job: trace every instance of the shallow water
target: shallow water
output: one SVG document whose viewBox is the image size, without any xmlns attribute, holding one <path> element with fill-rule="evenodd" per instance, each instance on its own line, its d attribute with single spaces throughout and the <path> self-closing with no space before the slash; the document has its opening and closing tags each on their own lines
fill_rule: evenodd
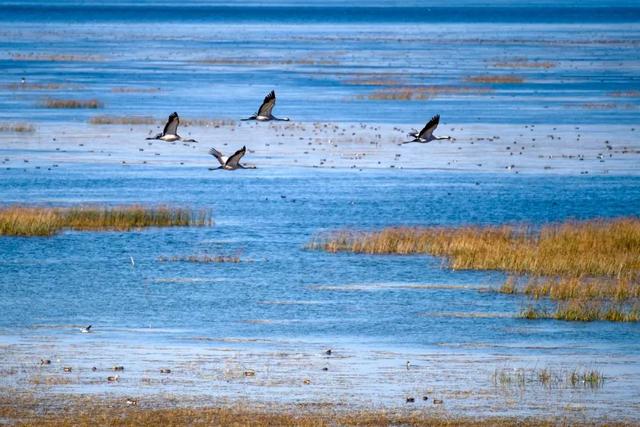
<svg viewBox="0 0 640 427">
<path fill-rule="evenodd" d="M 82 203 L 175 205 L 212 210 L 215 226 L 115 232 L 67 232 L 51 238 L 0 238 L 0 362 L 2 391 L 29 390 L 44 393 L 183 394 L 223 400 L 350 403 L 402 407 L 406 395 L 445 397 L 447 410 L 459 413 L 537 415 L 570 412 L 577 416 L 640 419 L 640 406 L 634 393 L 640 384 L 640 326 L 634 324 L 531 321 L 516 318 L 527 301 L 494 292 L 506 278 L 500 271 L 450 271 L 443 259 L 426 256 L 374 256 L 324 253 L 304 248 L 320 232 L 344 228 L 374 229 L 389 225 L 540 224 L 564 220 L 637 215 L 640 207 L 639 143 L 637 139 L 639 11 L 633 2 L 604 10 L 561 8 L 551 14 L 528 8 L 477 9 L 474 2 L 461 2 L 462 8 L 439 8 L 436 15 L 420 14 L 420 3 L 393 10 L 321 8 L 318 14 L 286 2 L 287 9 L 191 4 L 176 10 L 151 0 L 139 9 L 108 1 L 100 9 L 57 0 L 44 6 L 29 3 L 0 15 L 0 104 L 4 122 L 29 122 L 37 128 L 32 134 L 0 133 L 0 203 L 55 205 Z M 279 96 L 275 114 L 296 118 L 299 128 L 256 125 L 181 128 L 203 144 L 148 144 L 142 138 L 158 126 L 96 126 L 85 123 L 94 115 L 145 115 L 160 119 L 177 109 L 183 118 L 239 118 L 254 112 L 265 93 L 275 87 Z M 523 388 L 493 384 L 494 371 L 524 367 L 533 379 L 537 369 L 552 368 L 561 378 L 574 369 L 599 369 L 606 377 L 603 388 L 545 387 L 532 380 Z M 454 134 L 456 142 L 397 147 L 408 129 L 438 111 L 444 119 L 440 131 Z M 210 172 L 209 144 L 229 150 L 244 143 L 257 170 Z M 369 100 L 375 90 L 417 85 L 440 86 L 427 100 Z M 46 109 L 40 103 L 46 97 L 101 99 L 105 107 L 98 110 Z M 161 256 L 238 255 L 241 263 L 162 262 Z M 522 84 L 471 83 L 466 78 L 487 75 L 523 77 Z M 37 378 L 60 376 L 61 366 L 74 365 L 74 373 L 55 385 L 37 385 Z M 117 385 L 103 382 L 111 365 L 127 366 Z M 334 130 L 318 131 L 311 122 L 339 121 Z M 93 334 L 80 334 L 79 327 L 94 324 Z M 52 366 L 38 367 L 39 358 L 52 358 Z M 32 84 L 59 86 L 19 86 L 22 75 Z M 158 370 L 168 365 L 175 372 L 167 377 Z M 504 147 L 518 141 L 519 155 Z M 256 369 L 256 378 L 243 376 L 246 369 Z"/>
</svg>

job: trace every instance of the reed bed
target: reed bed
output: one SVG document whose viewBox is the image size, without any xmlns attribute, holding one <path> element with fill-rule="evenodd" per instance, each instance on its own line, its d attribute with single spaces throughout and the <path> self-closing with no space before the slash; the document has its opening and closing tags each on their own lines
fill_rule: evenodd
<svg viewBox="0 0 640 427">
<path fill-rule="evenodd" d="M 620 302 L 626 302 L 640 299 L 640 283 L 626 278 L 596 278 L 567 277 L 563 278 L 536 278 L 531 280 L 523 287 L 518 287 L 514 278 L 509 278 L 500 289 L 500 293 L 511 294 L 524 294 L 535 300 L 546 298 L 554 300 L 567 300 L 580 298 L 593 299 L 607 299 Z"/>
<path fill-rule="evenodd" d="M 0 209 L 0 236 L 51 236 L 66 229 L 77 230 L 102 230 L 125 231 L 150 227 L 204 226 L 213 224 L 210 213 L 206 211 L 199 211 L 195 212 L 188 209 L 169 207 L 122 206 L 118 207 L 106 207 L 84 206 L 65 208 L 12 206 Z"/>
<path fill-rule="evenodd" d="M 560 301 L 553 310 L 547 307 L 531 304 L 522 310 L 520 314 L 521 318 L 532 320 L 543 319 L 552 319 L 566 321 L 576 321 L 583 322 L 600 321 L 623 322 L 636 322 L 640 321 L 640 305 L 638 302 L 632 303 L 622 303 L 604 299 L 599 299 L 593 300 L 585 298 L 574 298 L 562 301 Z"/>
<path fill-rule="evenodd" d="M 89 99 L 85 100 L 77 99 L 58 99 L 48 98 L 43 101 L 43 106 L 47 108 L 56 109 L 97 109 L 103 107 L 103 103 L 96 99 Z"/>
<path fill-rule="evenodd" d="M 111 116 L 94 116 L 89 119 L 89 123 L 95 125 L 140 125 L 144 124 L 151 125 L 157 122 L 154 118 L 150 117 L 140 116 L 123 117 Z"/>
<path fill-rule="evenodd" d="M 192 256 L 162 256 L 158 258 L 158 261 L 163 262 L 179 262 L 202 263 L 240 263 L 241 259 L 236 256 L 229 256 L 219 255 L 215 256 L 203 255 L 196 255 Z"/>
<path fill-rule="evenodd" d="M 393 87 L 376 90 L 368 94 L 361 95 L 357 95 L 355 99 L 380 100 L 414 101 L 427 100 L 443 95 L 455 95 L 478 94 L 483 94 L 492 92 L 492 88 L 487 88 L 460 86 L 402 86 L 398 87 Z"/>
<path fill-rule="evenodd" d="M 502 75 L 498 76 L 492 75 L 485 76 L 475 76 L 467 78 L 466 81 L 476 83 L 506 84 L 517 84 L 525 82 L 522 77 L 510 75 Z"/>
<path fill-rule="evenodd" d="M 480 227 L 474 226 L 453 228 L 433 227 L 394 227 L 372 232 L 339 231 L 316 239 L 309 244 L 310 248 L 334 252 L 348 252 L 372 254 L 428 254 L 448 257 L 451 269 L 474 269 L 497 270 L 548 276 L 585 276 L 624 277 L 634 281 L 640 271 L 640 219 L 635 217 L 608 220 L 573 221 L 555 225 L 546 225 L 537 231 L 525 226 Z"/>
<path fill-rule="evenodd" d="M 31 133 L 35 131 L 35 127 L 33 125 L 25 123 L 20 123 L 4 124 L 0 123 L 0 132 L 23 133 Z"/>
</svg>

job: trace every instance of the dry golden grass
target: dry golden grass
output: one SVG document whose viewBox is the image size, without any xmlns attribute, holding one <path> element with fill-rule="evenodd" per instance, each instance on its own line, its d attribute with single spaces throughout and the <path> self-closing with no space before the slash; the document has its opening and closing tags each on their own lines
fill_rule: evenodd
<svg viewBox="0 0 640 427">
<path fill-rule="evenodd" d="M 220 255 L 216 256 L 202 255 L 197 256 L 172 256 L 170 257 L 162 256 L 157 259 L 161 262 L 180 262 L 203 263 L 237 263 L 241 262 L 240 258 L 236 256 L 224 256 Z"/>
<path fill-rule="evenodd" d="M 156 120 L 150 117 L 136 116 L 127 117 L 107 116 L 94 116 L 89 119 L 89 124 L 100 125 L 128 125 L 155 124 Z"/>
<path fill-rule="evenodd" d="M 478 76 L 468 77 L 465 81 L 476 83 L 481 83 L 504 84 L 516 84 L 523 83 L 524 79 L 522 77 L 510 75 L 503 75 L 499 76 L 491 75 L 485 76 Z"/>
<path fill-rule="evenodd" d="M 377 90 L 365 95 L 358 95 L 355 99 L 382 100 L 416 101 L 432 99 L 439 96 L 446 95 L 481 94 L 492 92 L 492 88 L 485 88 L 458 86 L 401 86 L 397 87 L 393 87 Z"/>
<path fill-rule="evenodd" d="M 0 132 L 4 132 L 25 133 L 31 133 L 35 131 L 35 129 L 33 125 L 25 123 L 21 123 L 3 124 L 0 123 Z"/>
<path fill-rule="evenodd" d="M 596 278 L 568 277 L 551 279 L 545 278 L 533 278 L 525 285 L 521 287 L 517 286 L 515 278 L 509 277 L 498 292 L 506 294 L 524 294 L 529 296 L 533 299 L 549 298 L 553 300 L 566 300 L 579 298 L 594 299 L 606 299 L 621 302 L 633 301 L 640 298 L 640 284 L 627 278 Z"/>
<path fill-rule="evenodd" d="M 354 426 L 370 427 L 377 426 L 413 426 L 454 427 L 515 426 L 528 427 L 532 426 L 583 425 L 595 426 L 605 424 L 579 419 L 568 420 L 561 417 L 544 419 L 497 417 L 475 418 L 471 416 L 458 416 L 427 411 L 397 409 L 393 410 L 357 410 L 322 403 L 264 407 L 248 403 L 224 407 L 175 407 L 175 399 L 149 403 L 142 398 L 137 405 L 128 406 L 125 399 L 76 398 L 68 396 L 44 399 L 34 396 L 0 396 L 0 418 L 20 426 L 93 426 L 97 425 L 120 426 L 272 426 L 295 427 Z M 608 421 L 606 425 L 616 426 L 625 424 Z M 576 385 L 583 379 L 577 370 Z"/>
<path fill-rule="evenodd" d="M 0 235 L 11 236 L 51 236 L 65 229 L 82 230 L 116 230 L 123 231 L 148 227 L 201 226 L 210 225 L 212 221 L 209 213 L 205 211 L 194 212 L 187 209 L 167 207 L 152 207 L 136 206 L 106 207 L 84 206 L 69 208 L 11 206 L 0 209 Z"/>
<path fill-rule="evenodd" d="M 640 271 L 640 219 L 631 217 L 608 220 L 574 221 L 556 225 L 546 225 L 536 232 L 524 226 L 480 227 L 475 226 L 452 228 L 435 227 L 427 228 L 395 227 L 373 232 L 336 232 L 312 242 L 309 247 L 332 252 L 345 251 L 372 254 L 416 254 L 421 253 L 448 257 L 452 269 L 477 269 L 500 270 L 541 275 L 625 277 L 634 280 Z"/>
<path fill-rule="evenodd" d="M 47 108 L 58 109 L 97 109 L 103 107 L 103 103 L 96 99 L 78 100 L 80 99 L 58 99 L 48 98 L 43 101 L 43 106 Z"/>
<path fill-rule="evenodd" d="M 636 303 L 630 304 L 615 303 L 610 300 L 579 298 L 574 298 L 559 302 L 553 311 L 531 305 L 527 307 L 521 312 L 520 317 L 532 320 L 537 319 L 551 319 L 569 321 L 576 321 L 587 322 L 600 320 L 604 321 L 621 322 L 636 322 L 640 321 L 640 304 Z"/>
</svg>

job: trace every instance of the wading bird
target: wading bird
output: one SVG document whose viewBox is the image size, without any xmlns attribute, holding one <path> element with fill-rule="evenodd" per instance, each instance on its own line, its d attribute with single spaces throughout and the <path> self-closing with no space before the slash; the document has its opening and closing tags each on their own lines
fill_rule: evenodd
<svg viewBox="0 0 640 427">
<path fill-rule="evenodd" d="M 414 140 L 405 142 L 404 143 L 418 142 L 419 143 L 427 143 L 434 140 L 446 140 L 452 138 L 449 136 L 437 137 L 433 135 L 434 130 L 436 129 L 439 123 L 440 117 L 439 115 L 434 115 L 431 119 L 420 132 L 416 130 L 408 135 L 414 137 Z"/>
<path fill-rule="evenodd" d="M 209 168 L 209 170 L 213 170 L 222 169 L 226 170 L 245 169 L 254 169 L 255 167 L 251 166 L 247 166 L 240 164 L 240 160 L 246 152 L 246 148 L 244 145 L 243 147 L 235 152 L 235 153 L 228 157 L 222 155 L 222 153 L 213 148 L 209 149 L 209 153 L 216 158 L 220 164 L 219 168 Z"/>
<path fill-rule="evenodd" d="M 279 121 L 287 121 L 291 120 L 287 117 L 282 118 L 278 118 L 272 115 L 272 111 L 274 107 L 276 102 L 276 98 L 275 91 L 272 90 L 269 94 L 266 95 L 262 104 L 258 110 L 257 113 L 248 118 L 241 120 L 248 121 L 246 120 L 268 121 L 272 120 Z"/>
<path fill-rule="evenodd" d="M 145 138 L 148 140 L 155 140 L 153 139 L 161 140 L 169 142 L 179 141 L 186 142 L 198 142 L 193 139 L 184 139 L 177 134 L 177 130 L 179 123 L 179 117 L 177 112 L 173 112 L 169 117 L 165 126 L 162 133 L 159 133 L 153 137 Z"/>
</svg>

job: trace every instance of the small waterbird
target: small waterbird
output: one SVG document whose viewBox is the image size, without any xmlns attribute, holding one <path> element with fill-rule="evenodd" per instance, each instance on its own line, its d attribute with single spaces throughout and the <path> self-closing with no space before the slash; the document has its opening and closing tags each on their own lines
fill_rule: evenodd
<svg viewBox="0 0 640 427">
<path fill-rule="evenodd" d="M 115 382 L 119 381 L 119 375 L 114 375 L 116 376 L 108 376 L 107 379 L 108 382 Z"/>
<path fill-rule="evenodd" d="M 184 139 L 178 135 L 177 131 L 179 123 L 179 117 L 177 112 L 173 112 L 169 117 L 162 132 L 152 137 L 145 138 L 148 140 L 155 140 L 153 139 L 161 140 L 169 142 L 179 141 L 186 142 L 198 142 L 193 139 Z"/>
<path fill-rule="evenodd" d="M 243 147 L 230 156 L 229 157 L 223 156 L 221 152 L 220 152 L 214 148 L 209 149 L 209 153 L 217 159 L 220 164 L 219 168 L 209 168 L 209 170 L 213 170 L 222 169 L 226 170 L 245 169 L 254 169 L 254 166 L 247 166 L 240 164 L 240 159 L 245 155 L 246 151 L 246 147 L 244 145 Z"/>
<path fill-rule="evenodd" d="M 83 328 L 81 328 L 81 332 L 84 333 L 91 333 L 91 331 L 92 325 L 88 325 L 87 327 Z"/>
<path fill-rule="evenodd" d="M 449 136 L 437 137 L 432 134 L 437 127 L 440 119 L 440 115 L 434 115 L 427 123 L 423 129 L 419 132 L 414 129 L 414 132 L 408 134 L 414 138 L 412 141 L 403 142 L 406 143 L 416 142 L 421 143 L 427 143 L 434 140 L 447 140 L 452 138 Z"/>
<path fill-rule="evenodd" d="M 266 95 L 263 101 L 256 114 L 255 114 L 248 118 L 241 120 L 245 121 L 249 120 L 266 121 L 274 120 L 277 121 L 287 121 L 291 120 L 287 117 L 282 118 L 278 118 L 272 115 L 272 111 L 274 107 L 276 102 L 276 98 L 275 91 L 272 90 L 269 94 Z"/>
</svg>

